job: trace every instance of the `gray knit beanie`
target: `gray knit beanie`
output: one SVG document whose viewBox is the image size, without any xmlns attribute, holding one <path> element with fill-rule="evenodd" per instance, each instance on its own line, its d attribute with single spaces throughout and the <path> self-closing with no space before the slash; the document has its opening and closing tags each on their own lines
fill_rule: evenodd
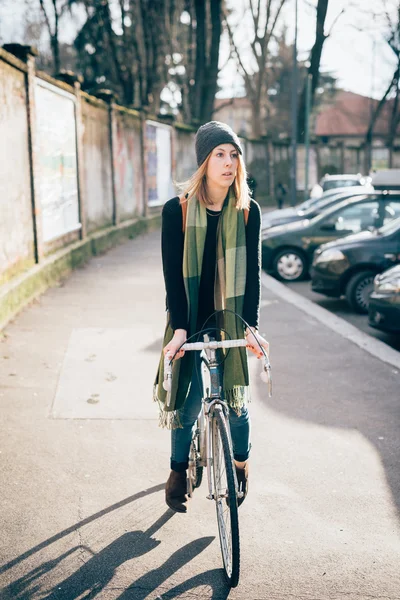
<svg viewBox="0 0 400 600">
<path fill-rule="evenodd" d="M 230 143 L 234 145 L 240 154 L 243 154 L 239 138 L 229 126 L 219 121 L 211 121 L 201 126 L 196 133 L 195 142 L 195 147 L 198 166 L 202 164 L 213 149 L 220 144 Z"/>
</svg>

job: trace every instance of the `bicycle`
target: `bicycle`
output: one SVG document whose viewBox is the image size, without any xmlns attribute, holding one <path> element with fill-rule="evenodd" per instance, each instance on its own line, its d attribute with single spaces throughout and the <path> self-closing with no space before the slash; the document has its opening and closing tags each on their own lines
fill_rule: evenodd
<svg viewBox="0 0 400 600">
<path fill-rule="evenodd" d="M 188 495 L 192 496 L 194 489 L 198 488 L 202 482 L 203 468 L 206 466 L 209 492 L 206 499 L 215 500 L 220 543 L 225 576 L 229 587 L 238 586 L 240 571 L 240 543 L 237 499 L 243 496 L 243 491 L 239 491 L 234 463 L 228 414 L 230 409 L 227 404 L 221 397 L 221 377 L 220 366 L 217 361 L 216 350 L 237 347 L 245 347 L 248 342 L 244 339 L 217 341 L 211 338 L 203 342 L 185 343 L 180 349 L 187 351 L 205 351 L 206 355 L 202 362 L 208 370 L 210 379 L 206 394 L 202 401 L 202 408 L 191 440 L 187 481 L 188 487 Z M 166 355 L 164 366 L 164 388 L 167 392 L 167 405 L 171 387 L 173 357 Z M 259 345 L 264 355 L 264 366 L 260 377 L 269 384 L 269 397 L 272 393 L 271 368 L 267 352 Z"/>
</svg>

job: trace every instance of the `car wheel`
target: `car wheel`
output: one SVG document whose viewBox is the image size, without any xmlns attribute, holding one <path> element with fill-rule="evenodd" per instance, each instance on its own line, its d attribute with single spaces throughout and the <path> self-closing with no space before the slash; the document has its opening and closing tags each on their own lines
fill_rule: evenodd
<svg viewBox="0 0 400 600">
<path fill-rule="evenodd" d="M 356 312 L 364 314 L 368 312 L 369 301 L 369 297 L 373 290 L 373 283 L 376 273 L 371 271 L 363 271 L 354 275 L 349 281 L 346 287 L 346 298 L 351 308 Z"/>
<path fill-rule="evenodd" d="M 275 275 L 282 281 L 299 281 L 303 279 L 306 273 L 307 269 L 306 261 L 301 252 L 294 249 L 286 249 L 279 252 L 275 257 L 273 265 Z"/>
</svg>

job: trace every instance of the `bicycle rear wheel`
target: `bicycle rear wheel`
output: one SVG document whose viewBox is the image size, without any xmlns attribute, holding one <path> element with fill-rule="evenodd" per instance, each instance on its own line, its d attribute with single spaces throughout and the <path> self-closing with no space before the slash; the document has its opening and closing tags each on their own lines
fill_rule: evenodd
<svg viewBox="0 0 400 600">
<path fill-rule="evenodd" d="M 221 549 L 225 574 L 228 584 L 232 587 L 238 586 L 240 566 L 240 554 L 239 531 L 237 498 L 236 491 L 232 451 L 229 441 L 226 419 L 221 406 L 217 405 L 214 410 L 214 415 L 212 421 L 212 444 L 213 466 L 214 492 Z"/>
</svg>

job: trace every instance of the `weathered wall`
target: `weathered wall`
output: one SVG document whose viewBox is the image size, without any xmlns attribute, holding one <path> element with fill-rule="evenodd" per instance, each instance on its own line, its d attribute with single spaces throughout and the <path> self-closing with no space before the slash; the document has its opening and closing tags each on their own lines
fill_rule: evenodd
<svg viewBox="0 0 400 600">
<path fill-rule="evenodd" d="M 186 181 L 193 173 L 197 169 L 196 156 L 195 154 L 194 139 L 195 134 L 193 132 L 176 128 L 175 131 L 175 181 L 180 183 Z"/>
<path fill-rule="evenodd" d="M 28 125 L 26 108 L 25 74 L 15 68 L 0 60 L 0 281 L 32 265 L 34 261 L 34 246 L 29 162 L 28 141 Z"/>
<path fill-rule="evenodd" d="M 94 105 L 87 99 L 83 98 L 82 106 L 83 126 L 83 144 L 84 162 L 83 169 L 85 192 L 84 212 L 85 210 L 87 231 L 91 232 L 113 224 L 113 216 L 112 174 L 111 163 L 111 155 L 109 127 L 109 115 L 108 108 L 100 104 Z"/>
<path fill-rule="evenodd" d="M 114 147 L 114 166 L 115 186 L 118 220 L 122 221 L 130 219 L 143 213 L 144 204 L 143 199 L 142 158 L 141 160 L 141 126 L 140 117 L 136 117 L 117 108 L 115 116 Z"/>
</svg>

